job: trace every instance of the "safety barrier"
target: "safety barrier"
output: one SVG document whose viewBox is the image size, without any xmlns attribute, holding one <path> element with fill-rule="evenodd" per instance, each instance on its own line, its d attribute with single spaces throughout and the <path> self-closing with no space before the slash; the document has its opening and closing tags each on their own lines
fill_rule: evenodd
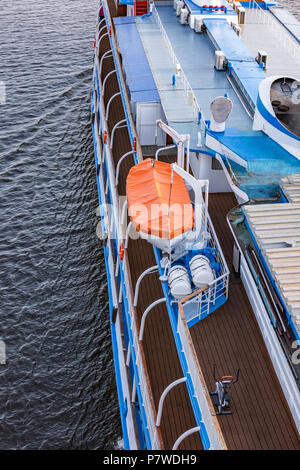
<svg viewBox="0 0 300 470">
<path fill-rule="evenodd" d="M 249 9 L 253 10 L 254 17 L 255 21 L 259 24 L 264 24 L 269 27 L 277 41 L 278 41 L 299 64 L 300 62 L 300 46 L 289 34 L 278 21 L 265 11 L 260 6 L 255 0 L 251 0 L 249 4 Z M 246 24 L 247 22 L 247 14 L 246 16 Z"/>
</svg>

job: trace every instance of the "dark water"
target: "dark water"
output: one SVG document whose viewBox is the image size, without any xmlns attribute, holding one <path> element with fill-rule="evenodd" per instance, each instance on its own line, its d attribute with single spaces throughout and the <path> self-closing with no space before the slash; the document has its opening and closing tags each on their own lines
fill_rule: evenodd
<svg viewBox="0 0 300 470">
<path fill-rule="evenodd" d="M 285 0 L 287 1 L 282 0 L 278 2 L 278 6 L 279 5 L 287 9 L 288 10 L 300 21 L 300 0 Z"/>
<path fill-rule="evenodd" d="M 95 234 L 97 197 L 90 118 L 90 95 L 92 74 L 93 46 L 98 1 L 94 0 L 13 0 L 0 0 L 0 79 L 6 83 L 7 101 L 5 106 L 0 106 L 0 206 L 1 222 L 0 245 L 0 292 L 1 296 L 0 339 L 5 341 L 7 349 L 7 365 L 0 365 L 0 449 L 115 449 L 121 436 L 113 367 L 107 301 L 105 268 L 101 246 Z"/>
<path fill-rule="evenodd" d="M 0 244 L 0 339 L 5 341 L 7 349 L 7 365 L 0 365 L 0 449 L 110 449 L 119 447 L 121 433 L 114 377 L 108 316 L 105 269 L 101 246 L 95 235 L 97 198 L 90 124 L 90 96 L 94 29 L 96 20 L 97 0 L 0 0 L 0 80 L 5 81 L 7 92 L 7 104 L 0 107 L 0 205 L 1 221 Z M 298 0 L 291 0 L 292 10 L 297 12 Z"/>
</svg>

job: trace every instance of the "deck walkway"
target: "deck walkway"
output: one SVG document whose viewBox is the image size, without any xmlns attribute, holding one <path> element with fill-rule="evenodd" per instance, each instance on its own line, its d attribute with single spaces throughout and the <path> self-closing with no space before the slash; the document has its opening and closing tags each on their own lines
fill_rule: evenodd
<svg viewBox="0 0 300 470">
<path fill-rule="evenodd" d="M 246 14 L 246 24 L 242 27 L 241 36 L 242 40 L 254 57 L 256 57 L 259 50 L 263 50 L 268 54 L 267 62 L 266 75 L 270 76 L 277 75 L 298 77 L 299 73 L 300 55 L 300 43 L 295 40 L 283 26 L 274 17 L 269 11 L 256 11 L 256 9 L 247 9 Z M 299 52 L 293 56 L 288 46 L 287 42 Z"/>
<path fill-rule="evenodd" d="M 165 305 L 159 305 L 153 309 L 147 320 L 145 327 L 143 345 L 154 402 L 157 411 L 160 396 L 166 386 L 183 376 L 167 311 Z M 162 437 L 166 449 L 171 449 L 179 436 L 188 429 L 195 427 L 196 423 L 185 384 L 182 384 L 169 393 L 165 401 L 164 411 L 161 426 Z M 135 286 L 138 276 L 146 269 L 156 263 L 152 246 L 142 239 L 137 240 L 130 240 L 127 252 L 132 278 L 132 285 Z M 147 277 L 147 281 L 141 284 L 137 313 L 139 321 L 145 309 L 155 300 L 163 296 L 161 284 L 156 275 L 152 274 Z M 123 154 L 129 150 L 130 144 L 127 128 L 120 128 L 113 149 L 115 167 Z M 110 113 L 109 128 L 112 129 L 114 124 L 125 116 L 121 99 L 118 98 L 112 102 Z M 131 158 L 123 161 L 120 175 L 118 189 L 119 195 L 125 195 L 126 179 L 133 162 Z M 179 450 L 202 449 L 201 436 L 197 433 L 185 439 L 180 446 Z M 111 96 L 119 90 L 116 77 L 114 73 L 107 84 L 105 95 L 105 105 Z M 114 67 L 112 59 L 108 59 L 104 61 L 102 80 Z M 116 14 L 114 0 L 107 0 L 113 18 Z M 109 46 L 108 38 L 104 38 L 101 54 L 105 53 Z"/>
<path fill-rule="evenodd" d="M 279 383 L 270 360 L 252 309 L 241 281 L 232 274 L 229 286 L 229 300 L 214 313 L 191 328 L 191 333 L 197 352 L 200 364 L 209 390 L 214 391 L 214 382 L 212 374 L 212 365 L 216 363 L 220 375 L 234 375 L 236 369 L 240 367 L 240 378 L 238 383 L 234 385 L 231 403 L 233 414 L 228 416 L 219 416 L 219 422 L 228 447 L 232 449 L 249 449 L 253 450 L 268 449 L 300 449 L 297 433 Z M 236 203 L 232 193 L 210 194 L 209 212 L 229 267 L 232 263 L 233 239 L 225 216 Z"/>
<path fill-rule="evenodd" d="M 228 447 L 234 449 L 242 448 L 265 449 L 273 448 L 282 449 L 288 448 L 299 449 L 299 442 L 289 413 L 244 290 L 240 282 L 232 279 L 230 290 L 231 297 L 228 303 L 214 314 L 191 329 L 192 335 L 209 389 L 213 389 L 211 369 L 212 362 L 216 361 L 221 370 L 230 373 L 238 364 L 241 368 L 241 379 L 234 390 L 233 403 L 234 415 L 220 418 L 220 422 Z M 142 346 L 146 361 L 154 403 L 157 410 L 159 398 L 165 387 L 174 380 L 183 376 L 167 312 L 164 305 L 158 305 L 147 319 Z M 185 385 L 183 384 L 173 389 L 166 399 L 161 428 L 162 437 L 166 449 L 171 449 L 177 438 L 186 430 L 196 425 L 193 412 Z M 229 209 L 236 204 L 233 195 L 210 195 L 210 213 L 227 260 L 231 265 L 232 238 L 226 223 L 225 216 Z M 156 263 L 152 247 L 145 240 L 130 240 L 127 253 L 131 270 L 133 287 L 140 273 Z M 147 306 L 153 301 L 163 296 L 161 284 L 156 275 L 152 273 L 141 286 L 137 314 L 139 319 Z M 130 144 L 127 130 L 123 128 L 118 130 L 118 135 L 114 142 L 113 154 L 115 166 L 123 154 L 129 150 Z M 109 129 L 124 116 L 121 98 L 113 101 L 110 111 Z M 119 194 L 124 196 L 127 173 L 134 162 L 128 158 L 123 164 L 118 187 Z M 184 439 L 179 450 L 203 448 L 198 433 Z M 107 83 L 105 98 L 106 105 L 111 95 L 118 91 L 118 83 L 114 73 Z M 113 59 L 106 59 L 104 63 L 102 79 L 113 69 Z M 110 46 L 107 36 L 102 42 L 100 54 L 104 53 Z M 117 13 L 114 0 L 107 0 L 113 18 Z M 248 398 L 253 386 L 253 396 Z M 247 390 L 248 383 L 252 386 Z"/>
</svg>

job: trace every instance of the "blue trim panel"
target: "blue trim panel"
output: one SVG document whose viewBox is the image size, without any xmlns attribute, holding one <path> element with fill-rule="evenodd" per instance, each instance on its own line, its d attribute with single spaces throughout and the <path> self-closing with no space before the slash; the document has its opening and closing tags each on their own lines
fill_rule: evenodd
<svg viewBox="0 0 300 470">
<path fill-rule="evenodd" d="M 129 442 L 127 426 L 126 422 L 125 405 L 123 393 L 121 376 L 120 371 L 120 367 L 118 359 L 119 355 L 117 342 L 116 335 L 115 326 L 112 320 L 112 301 L 111 284 L 108 263 L 108 252 L 107 247 L 104 246 L 105 263 L 106 267 L 108 284 L 109 298 L 110 321 L 112 341 L 113 354 L 115 370 L 115 376 L 116 380 L 119 403 L 120 415 L 123 434 L 124 443 L 124 447 L 127 451 L 130 449 Z"/>
<path fill-rule="evenodd" d="M 295 140 L 300 141 L 300 137 L 298 137 L 282 125 L 279 120 L 268 111 L 262 102 L 260 97 L 258 94 L 257 103 L 257 108 L 261 115 L 274 127 L 283 133 L 291 137 Z"/>
<path fill-rule="evenodd" d="M 118 41 L 122 56 L 122 66 L 126 73 L 126 80 L 128 87 L 130 96 L 135 92 L 134 101 L 148 102 L 149 101 L 160 101 L 160 98 L 157 89 L 148 61 L 140 35 L 135 22 L 129 22 L 125 20 L 115 25 Z"/>
</svg>

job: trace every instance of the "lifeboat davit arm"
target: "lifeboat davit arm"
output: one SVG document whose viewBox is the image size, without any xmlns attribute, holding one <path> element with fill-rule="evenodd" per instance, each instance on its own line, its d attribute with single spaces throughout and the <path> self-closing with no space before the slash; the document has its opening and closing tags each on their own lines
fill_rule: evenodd
<svg viewBox="0 0 300 470">
<path fill-rule="evenodd" d="M 157 138 L 157 131 L 159 127 L 163 132 L 164 132 L 169 135 L 177 146 L 177 162 L 179 166 L 183 168 L 184 166 L 184 159 L 185 155 L 184 142 L 186 141 L 188 142 L 187 149 L 187 161 L 189 161 L 189 142 L 190 136 L 189 134 L 185 135 L 178 134 L 174 129 L 170 127 L 165 123 L 161 120 L 157 120 L 156 123 L 156 133 L 155 138 Z"/>
<path fill-rule="evenodd" d="M 194 231 L 198 234 L 200 233 L 202 220 L 204 220 L 204 225 L 203 229 L 206 233 L 207 229 L 208 201 L 209 180 L 201 180 L 195 178 L 177 164 L 173 162 L 172 166 L 173 170 L 183 178 L 187 184 L 191 186 L 193 190 L 195 195 L 195 199 L 194 203 L 195 205 L 194 210 L 195 214 L 194 221 Z M 205 200 L 204 202 L 202 194 L 203 190 L 203 187 L 205 187 Z M 204 218 L 202 218 L 202 214 L 204 211 Z"/>
</svg>

